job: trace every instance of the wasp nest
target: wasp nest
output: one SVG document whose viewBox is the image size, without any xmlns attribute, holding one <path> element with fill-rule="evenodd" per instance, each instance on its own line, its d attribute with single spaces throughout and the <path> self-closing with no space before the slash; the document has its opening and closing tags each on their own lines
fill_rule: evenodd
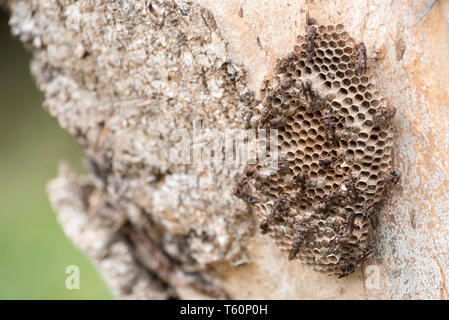
<svg viewBox="0 0 449 320">
<path fill-rule="evenodd" d="M 261 232 L 270 235 L 288 255 L 289 259 L 298 259 L 312 266 L 317 270 L 342 277 L 352 273 L 374 250 L 376 215 L 387 187 L 397 182 L 399 177 L 392 167 L 393 134 L 390 121 L 396 110 L 387 106 L 386 99 L 381 97 L 370 78 L 370 72 L 366 65 L 366 49 L 363 43 L 356 44 L 341 25 L 321 26 L 309 25 L 305 36 L 299 36 L 295 50 L 279 61 L 271 78 L 262 92 L 264 96 L 261 104 L 255 107 L 251 125 L 255 129 L 278 130 L 278 156 L 273 166 L 274 155 L 247 166 L 233 190 L 236 195 L 257 207 Z"/>
</svg>

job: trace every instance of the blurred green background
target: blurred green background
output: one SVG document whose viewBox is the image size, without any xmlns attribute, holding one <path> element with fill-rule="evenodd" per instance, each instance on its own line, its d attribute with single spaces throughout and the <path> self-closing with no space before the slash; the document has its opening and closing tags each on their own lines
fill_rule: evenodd
<svg viewBox="0 0 449 320">
<path fill-rule="evenodd" d="M 30 56 L 19 41 L 10 37 L 6 14 L 0 12 L 0 299 L 109 299 L 113 297 L 95 268 L 84 255 L 75 249 L 56 222 L 56 217 L 50 206 L 45 189 L 48 181 L 56 176 L 58 163 L 61 159 L 65 159 L 81 172 L 82 152 L 73 138 L 59 127 L 56 121 L 42 108 L 43 94 L 38 91 L 30 74 Z M 80 290 L 68 290 L 65 286 L 66 277 L 65 270 L 68 265 L 77 265 L 80 269 Z"/>
</svg>

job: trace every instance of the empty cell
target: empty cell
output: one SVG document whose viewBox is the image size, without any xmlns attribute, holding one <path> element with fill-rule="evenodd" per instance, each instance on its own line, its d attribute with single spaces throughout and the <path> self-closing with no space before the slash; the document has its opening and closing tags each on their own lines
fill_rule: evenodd
<svg viewBox="0 0 449 320">
<path fill-rule="evenodd" d="M 366 183 L 362 181 L 359 181 L 356 183 L 356 187 L 361 190 L 365 190 L 368 186 L 367 183 Z M 362 174 L 363 174 L 367 172 L 362 172 Z"/>
<path fill-rule="evenodd" d="M 363 174 L 365 177 L 365 175 L 367 176 L 369 175 L 368 171 L 371 170 L 372 163 L 370 162 L 363 162 L 361 163 L 363 170 L 365 170 Z M 375 161 L 375 160 L 376 159 L 372 160 Z"/>
<path fill-rule="evenodd" d="M 346 54 L 344 54 L 341 58 L 342 61 L 347 63 L 348 62 L 350 61 L 350 57 Z"/>
<path fill-rule="evenodd" d="M 325 139 L 322 135 L 318 135 L 315 140 L 320 143 L 322 143 L 326 140 Z"/>
<path fill-rule="evenodd" d="M 381 132 L 380 131 L 379 136 L 380 138 L 385 139 L 387 138 L 387 132 L 383 132 L 385 131 Z"/>
<path fill-rule="evenodd" d="M 340 48 L 338 48 L 334 50 L 334 55 L 335 55 L 339 57 L 343 56 L 344 55 L 344 51 Z M 340 46 L 340 42 L 339 41 L 338 46 Z"/>
<path fill-rule="evenodd" d="M 335 42 L 336 41 L 340 40 L 340 36 L 339 33 L 334 33 L 332 34 L 332 38 Z"/>
<path fill-rule="evenodd" d="M 370 108 L 370 102 L 366 101 L 363 101 L 360 105 L 361 109 L 364 109 L 365 110 Z M 359 98 L 362 99 L 363 99 L 362 96 L 359 95 Z"/>
<path fill-rule="evenodd" d="M 309 146 L 307 146 L 304 150 L 304 152 L 309 153 L 313 153 L 313 148 Z"/>
<path fill-rule="evenodd" d="M 297 156 L 297 162 L 300 158 L 304 157 L 304 152 L 303 152 L 300 150 L 296 150 L 295 153 L 296 158 Z"/>
<path fill-rule="evenodd" d="M 329 59 L 331 59 L 333 56 L 333 50 L 329 49 L 326 49 L 325 52 L 326 57 Z"/>
<path fill-rule="evenodd" d="M 344 78 L 344 73 L 341 71 L 337 71 L 336 74 L 336 76 L 340 78 Z"/>
<path fill-rule="evenodd" d="M 335 57 L 331 57 L 333 58 L 331 59 L 334 64 L 338 65 L 340 62 L 341 61 L 340 58 L 333 56 Z M 341 68 L 340 65 L 339 67 Z"/>
<path fill-rule="evenodd" d="M 290 105 L 294 107 L 295 107 L 299 106 L 300 102 L 299 100 L 294 99 L 290 101 Z"/>
<path fill-rule="evenodd" d="M 318 77 L 322 80 L 325 81 L 326 79 L 326 75 L 323 73 L 319 73 Z"/>
<path fill-rule="evenodd" d="M 317 188 L 316 191 L 316 196 L 323 197 L 325 194 L 324 190 L 321 188 Z M 316 175 L 316 174 L 314 171 L 313 173 Z"/>
<path fill-rule="evenodd" d="M 310 124 L 311 125 L 309 121 L 308 120 L 304 120 L 302 123 L 302 125 L 303 131 L 302 129 L 301 134 L 307 135 L 307 132 L 303 130 L 306 129 L 310 128 Z M 306 114 L 306 118 L 310 118 L 312 117 L 308 116 L 310 114 Z"/>
<path fill-rule="evenodd" d="M 340 88 L 339 90 L 342 94 L 347 95 L 348 94 L 348 90 L 344 88 Z"/>
<path fill-rule="evenodd" d="M 325 57 L 323 59 L 323 63 L 326 65 L 330 65 L 331 64 L 331 60 L 329 58 Z"/>
<path fill-rule="evenodd" d="M 329 69 L 326 65 L 322 65 L 321 68 L 321 69 L 323 73 L 327 73 L 329 70 Z"/>
<path fill-rule="evenodd" d="M 317 55 L 318 56 L 314 58 L 314 62 L 317 64 L 323 64 L 323 62 L 322 57 L 324 56 L 324 52 L 322 50 L 318 50 L 316 51 L 315 51 Z M 319 53 L 321 54 L 318 54 Z"/>
<path fill-rule="evenodd" d="M 311 138 L 307 138 L 306 143 L 308 146 L 314 145 L 315 143 L 314 139 Z"/>
<path fill-rule="evenodd" d="M 334 71 L 335 73 L 338 69 L 338 67 L 334 64 L 330 64 L 332 65 L 329 65 L 330 70 Z"/>
<path fill-rule="evenodd" d="M 348 65 L 345 63 L 341 63 L 338 65 L 339 69 L 340 69 L 344 71 L 348 68 Z"/>
<path fill-rule="evenodd" d="M 356 149 L 355 152 L 356 155 L 360 157 L 364 156 L 364 151 L 361 149 Z"/>
<path fill-rule="evenodd" d="M 371 100 L 373 96 L 372 95 L 370 92 L 366 92 L 365 95 L 364 94 L 366 100 Z"/>
<path fill-rule="evenodd" d="M 357 89 L 362 93 L 366 91 L 366 87 L 365 86 L 360 84 L 360 85 L 357 86 Z"/>
<path fill-rule="evenodd" d="M 295 70 L 292 75 L 292 76 L 294 79 L 298 79 L 300 78 L 302 74 L 301 75 L 301 70 L 297 69 L 299 70 Z"/>
<path fill-rule="evenodd" d="M 357 101 L 363 101 L 363 99 L 362 95 L 361 95 L 357 93 L 354 97 Z"/>
<path fill-rule="evenodd" d="M 298 122 L 294 122 L 293 125 L 293 129 L 296 130 L 300 130 L 301 128 L 300 124 Z"/>
<path fill-rule="evenodd" d="M 310 173 L 309 171 L 309 178 L 314 179 L 318 178 L 317 177 L 317 175 L 315 171 L 311 171 Z M 313 164 L 312 163 L 311 169 L 314 170 L 313 168 Z"/>
<path fill-rule="evenodd" d="M 348 66 L 349 69 L 345 71 L 345 74 L 349 79 L 350 77 L 352 82 L 354 80 L 352 79 L 354 74 L 354 72 L 350 69 L 353 69 L 349 67 L 349 63 Z"/>
<path fill-rule="evenodd" d="M 344 115 L 349 115 L 349 112 L 347 108 L 344 107 L 340 109 L 341 114 Z"/>
<path fill-rule="evenodd" d="M 345 126 L 344 123 L 340 122 L 336 125 L 337 130 L 341 130 L 340 131 L 344 129 Z"/>
<path fill-rule="evenodd" d="M 271 102 L 273 106 L 279 106 L 281 105 L 281 101 L 280 99 L 276 97 L 277 98 L 272 99 Z"/>
<path fill-rule="evenodd" d="M 367 120 L 361 125 L 366 128 L 370 128 L 374 125 L 373 124 L 371 120 Z"/>
<path fill-rule="evenodd" d="M 361 121 L 364 121 L 365 119 L 365 114 L 363 113 L 358 113 L 357 115 L 357 119 Z"/>
<path fill-rule="evenodd" d="M 344 79 L 342 80 L 344 81 L 342 81 L 345 86 L 350 86 L 351 84 L 351 83 L 350 79 L 346 78 Z"/>
<path fill-rule="evenodd" d="M 332 103 L 332 107 L 336 109 L 340 109 L 341 108 L 341 104 L 337 101 L 333 101 Z"/>
<path fill-rule="evenodd" d="M 290 132 L 286 131 L 285 133 L 284 131 L 284 137 L 289 140 L 292 138 L 292 134 Z"/>
<path fill-rule="evenodd" d="M 286 116 L 285 120 L 287 123 L 291 125 L 294 124 L 295 120 L 296 119 L 291 116 L 287 117 Z"/>
<path fill-rule="evenodd" d="M 307 112 L 303 115 L 305 115 L 305 121 L 310 120 L 311 122 L 314 117 L 313 113 Z M 310 127 L 310 123 L 309 121 L 309 125 Z"/>
<path fill-rule="evenodd" d="M 307 133 L 304 127 L 303 127 L 299 133 L 302 137 L 306 138 L 307 137 Z"/>
<path fill-rule="evenodd" d="M 315 153 L 312 154 L 312 158 L 314 161 L 318 161 L 320 159 L 320 155 L 319 154 L 315 152 Z M 317 172 L 318 168 L 318 164 L 316 168 L 313 166 L 312 169 L 316 170 Z"/>
<path fill-rule="evenodd" d="M 347 157 L 352 158 L 353 158 L 355 153 L 354 152 L 352 149 L 347 149 L 345 153 Z"/>
<path fill-rule="evenodd" d="M 325 178 L 326 183 L 330 184 L 334 183 L 334 179 L 331 175 L 327 175 Z"/>
<path fill-rule="evenodd" d="M 360 110 L 359 109 L 357 105 L 352 105 L 351 107 L 351 111 L 355 113 L 356 113 Z"/>
<path fill-rule="evenodd" d="M 346 55 L 347 55 L 349 59 L 348 60 L 347 62 L 349 63 L 351 60 L 351 58 L 353 54 L 353 50 L 351 48 L 347 47 L 346 46 L 343 50 L 345 54 Z"/>
<path fill-rule="evenodd" d="M 345 97 L 347 98 L 344 98 L 343 102 L 347 105 L 351 105 L 353 104 L 353 100 L 349 97 Z"/>
<path fill-rule="evenodd" d="M 342 86 L 341 85 L 339 81 L 333 81 L 332 83 L 332 87 L 335 89 L 338 89 Z"/>
</svg>

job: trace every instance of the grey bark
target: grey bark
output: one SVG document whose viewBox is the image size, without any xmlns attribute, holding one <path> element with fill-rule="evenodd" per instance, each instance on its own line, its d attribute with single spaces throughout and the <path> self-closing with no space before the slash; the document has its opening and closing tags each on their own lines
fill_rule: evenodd
<svg viewBox="0 0 449 320">
<path fill-rule="evenodd" d="M 448 11 L 448 1 L 422 1 L 414 7 L 406 1 L 357 3 L 350 1 L 299 1 L 295 2 L 158 0 L 154 1 L 110 0 L 8 0 L 0 2 L 11 11 L 10 28 L 33 54 L 31 69 L 39 87 L 45 94 L 44 108 L 85 148 L 87 176 L 78 176 L 63 164 L 58 177 L 48 185 L 50 200 L 68 237 L 96 263 L 113 291 L 121 298 L 163 299 L 174 298 L 444 298 L 448 297 L 445 273 L 447 269 L 448 223 L 447 140 L 445 114 L 449 93 L 440 84 L 449 80 L 422 65 L 418 57 L 425 57 L 434 64 L 448 65 L 444 55 L 438 48 L 447 31 L 426 27 L 448 25 L 442 18 Z M 376 71 L 379 87 L 398 109 L 397 122 L 399 136 L 397 165 L 408 183 L 388 203 L 380 218 L 380 249 L 370 264 L 380 268 L 381 283 L 374 289 L 366 288 L 367 268 L 343 280 L 337 280 L 317 273 L 297 263 L 289 263 L 277 246 L 258 232 L 255 215 L 244 202 L 232 196 L 231 189 L 242 166 L 237 164 L 224 166 L 207 163 L 196 165 L 175 164 L 169 161 L 170 152 L 177 146 L 171 135 L 182 128 L 192 136 L 194 119 L 202 119 L 202 127 L 220 130 L 245 128 L 245 116 L 258 102 L 258 91 L 278 58 L 290 50 L 298 33 L 303 32 L 306 7 L 322 23 L 344 23 L 352 37 L 365 41 L 371 55 L 376 47 L 386 51 L 386 58 Z M 432 82 L 434 89 L 424 90 L 423 83 Z M 421 124 L 429 122 L 435 133 Z"/>
</svg>

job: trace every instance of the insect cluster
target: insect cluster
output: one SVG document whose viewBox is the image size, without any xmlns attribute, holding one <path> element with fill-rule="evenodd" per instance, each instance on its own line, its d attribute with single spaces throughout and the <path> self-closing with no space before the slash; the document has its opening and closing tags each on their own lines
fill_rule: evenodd
<svg viewBox="0 0 449 320">
<path fill-rule="evenodd" d="M 306 35 L 298 37 L 294 50 L 278 61 L 273 74 L 262 93 L 264 97 L 260 105 L 254 108 L 254 113 L 250 122 L 253 129 L 277 129 L 279 143 L 276 165 L 273 165 L 274 155 L 247 166 L 234 187 L 234 194 L 257 208 L 261 232 L 271 236 L 291 260 L 298 259 L 312 266 L 317 270 L 342 277 L 351 274 L 375 250 L 375 238 L 376 216 L 388 187 L 398 182 L 400 176 L 392 169 L 393 134 L 390 122 L 396 110 L 388 106 L 385 98 L 381 97 L 370 78 L 370 72 L 366 65 L 367 53 L 364 43 L 356 44 L 344 30 L 343 25 L 317 26 L 312 20 L 307 19 Z"/>
</svg>

